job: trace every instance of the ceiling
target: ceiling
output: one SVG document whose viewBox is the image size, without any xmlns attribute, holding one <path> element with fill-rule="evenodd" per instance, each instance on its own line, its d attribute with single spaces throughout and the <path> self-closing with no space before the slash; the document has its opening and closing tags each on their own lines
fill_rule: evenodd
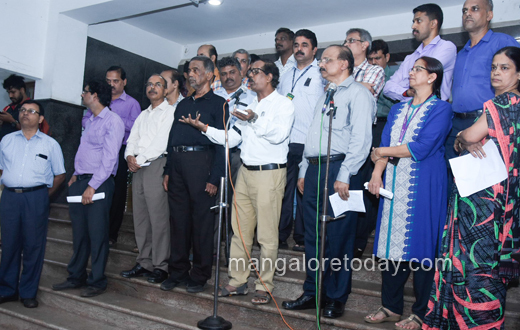
<svg viewBox="0 0 520 330">
<path fill-rule="evenodd" d="M 352 20 L 356 20 L 409 12 L 418 5 L 425 3 L 425 0 L 401 0 L 397 1 L 379 0 L 224 0 L 221 6 L 213 6 L 203 2 L 197 7 L 188 0 L 113 0 L 102 3 L 65 12 L 63 14 L 89 24 L 103 24 L 103 22 L 118 20 L 182 45 L 204 42 L 210 40 L 219 40 L 258 34 L 275 31 L 281 26 L 290 27 L 315 26 Z M 435 0 L 440 7 L 454 6 L 453 0 Z"/>
</svg>

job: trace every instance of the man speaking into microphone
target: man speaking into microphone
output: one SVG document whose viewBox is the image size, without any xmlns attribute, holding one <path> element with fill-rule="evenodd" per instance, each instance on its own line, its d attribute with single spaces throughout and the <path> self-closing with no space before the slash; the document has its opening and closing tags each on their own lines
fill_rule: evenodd
<svg viewBox="0 0 520 330">
<path fill-rule="evenodd" d="M 331 131 L 331 151 L 328 187 L 330 196 L 337 192 L 343 200 L 348 200 L 350 189 L 357 190 L 363 189 L 363 179 L 355 176 L 369 154 L 372 138 L 372 120 L 373 96 L 362 84 L 355 82 L 353 76 L 354 58 L 349 48 L 338 45 L 331 45 L 325 49 L 319 63 L 321 75 L 331 83 L 338 86 L 333 98 L 336 111 L 330 114 L 325 100 L 329 98 L 331 91 L 321 97 L 316 104 L 315 115 L 306 138 L 303 159 L 300 165 L 298 188 L 303 195 L 302 201 L 305 226 L 305 252 L 307 260 L 317 257 L 316 244 L 318 233 L 316 232 L 317 210 L 322 214 L 322 197 L 325 180 L 325 170 L 327 159 L 328 135 Z M 355 212 L 347 212 L 346 217 L 327 224 L 327 250 L 324 256 L 325 261 L 322 296 L 325 300 L 322 304 L 324 317 L 334 318 L 342 316 L 351 288 L 351 276 L 349 259 L 353 257 L 357 218 Z M 316 307 L 316 272 L 313 267 L 306 267 L 307 271 L 303 294 L 296 300 L 283 302 L 283 308 L 291 310 L 311 309 Z M 340 267 L 331 267 L 330 260 L 334 259 L 345 260 L 345 264 Z M 340 215 L 333 213 L 329 203 L 328 214 L 335 217 Z M 333 115 L 332 129 L 329 129 L 329 115 Z M 323 264 L 320 260 L 320 272 Z M 324 104 L 326 109 L 323 113 Z"/>
<path fill-rule="evenodd" d="M 248 255 L 250 255 L 256 227 L 258 244 L 262 247 L 258 270 L 267 288 L 272 291 L 274 287 L 273 280 L 278 249 L 278 231 L 279 219 L 286 180 L 286 171 L 289 136 L 294 119 L 294 107 L 291 101 L 274 90 L 278 84 L 279 70 L 273 62 L 266 60 L 259 60 L 252 63 L 248 73 L 250 86 L 257 96 L 244 112 L 238 111 L 231 113 L 239 119 L 228 133 L 229 146 L 233 147 L 241 143 L 241 157 L 243 164 L 239 169 L 235 189 L 236 203 L 232 203 L 232 216 L 231 221 L 234 234 L 231 244 L 230 252 L 229 273 L 230 279 L 229 284 L 221 289 L 220 296 L 244 295 L 248 293 L 247 282 L 250 272 Z M 219 144 L 225 144 L 225 132 L 200 122 L 198 117 L 193 119 L 191 116 L 180 120 L 197 128 L 213 142 Z M 252 304 L 267 304 L 272 300 L 260 280 L 255 280 L 256 292 L 252 300 Z M 243 237 L 247 253 L 242 242 Z"/>
</svg>

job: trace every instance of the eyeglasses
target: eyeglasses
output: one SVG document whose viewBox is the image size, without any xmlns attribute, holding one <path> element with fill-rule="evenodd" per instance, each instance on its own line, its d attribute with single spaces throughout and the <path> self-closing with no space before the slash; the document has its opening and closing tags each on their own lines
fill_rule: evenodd
<svg viewBox="0 0 520 330">
<path fill-rule="evenodd" d="M 357 42 L 363 42 L 363 40 L 351 38 L 347 39 L 344 42 L 344 44 L 351 44 Z"/>
<path fill-rule="evenodd" d="M 419 72 L 423 70 L 424 70 L 428 71 L 427 70 L 425 67 L 421 66 L 415 66 L 411 68 L 409 72 L 411 73 L 412 72 L 418 73 Z"/>
<path fill-rule="evenodd" d="M 38 115 L 41 113 L 33 109 L 27 109 L 22 107 L 22 108 L 19 109 L 19 113 L 23 113 L 38 114 Z"/>
<path fill-rule="evenodd" d="M 89 93 L 91 93 L 91 91 L 87 90 L 83 90 L 81 94 L 83 95 Z"/>
<path fill-rule="evenodd" d="M 336 59 L 326 58 L 326 57 L 324 58 L 322 58 L 316 62 L 319 64 L 327 64 L 335 60 L 338 60 Z"/>
<path fill-rule="evenodd" d="M 263 72 L 265 75 L 265 71 L 263 69 L 259 68 L 252 68 L 247 71 L 247 75 L 251 75 L 255 76 L 261 72 Z"/>
<path fill-rule="evenodd" d="M 150 88 L 155 86 L 155 87 L 159 88 L 163 88 L 164 87 L 162 83 L 158 82 L 156 83 L 149 82 L 145 84 L 145 85 L 146 88 L 150 87 Z"/>
</svg>

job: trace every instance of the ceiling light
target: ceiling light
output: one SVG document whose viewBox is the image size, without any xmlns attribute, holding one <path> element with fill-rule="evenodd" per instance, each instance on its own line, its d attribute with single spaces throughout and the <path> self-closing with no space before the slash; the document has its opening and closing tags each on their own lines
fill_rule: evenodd
<svg viewBox="0 0 520 330">
<path fill-rule="evenodd" d="M 222 1 L 220 0 L 210 0 L 207 2 L 211 5 L 217 6 L 222 4 Z"/>
</svg>

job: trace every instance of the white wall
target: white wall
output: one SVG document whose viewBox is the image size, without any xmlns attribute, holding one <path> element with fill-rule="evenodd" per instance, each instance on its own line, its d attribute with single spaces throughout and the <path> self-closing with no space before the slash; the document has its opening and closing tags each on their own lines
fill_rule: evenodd
<svg viewBox="0 0 520 330">
<path fill-rule="evenodd" d="M 184 46 L 140 29 L 120 21 L 89 26 L 88 31 L 88 36 L 139 55 L 169 66 L 177 67 L 184 54 Z"/>
<path fill-rule="evenodd" d="M 320 48 L 330 44 L 341 42 L 345 39 L 345 33 L 350 28 L 363 28 L 369 31 L 374 39 L 381 38 L 388 41 L 397 40 L 405 38 L 412 38 L 411 29 L 413 15 L 411 9 L 409 12 L 376 18 L 308 27 L 302 21 L 302 26 L 289 27 L 294 31 L 303 28 L 309 29 L 316 33 Z M 219 55 L 227 55 L 239 48 L 243 48 L 253 53 L 262 54 L 274 52 L 274 30 L 261 34 L 229 39 L 215 40 L 210 40 L 200 43 L 187 45 L 183 59 L 188 59 L 196 55 L 199 45 L 208 43 L 213 45 L 217 48 Z M 520 0 L 504 0 L 495 2 L 494 15 L 491 26 L 520 25 Z M 442 34 L 453 33 L 462 31 L 461 14 L 462 4 L 450 7 L 443 7 L 444 20 Z"/>
</svg>

